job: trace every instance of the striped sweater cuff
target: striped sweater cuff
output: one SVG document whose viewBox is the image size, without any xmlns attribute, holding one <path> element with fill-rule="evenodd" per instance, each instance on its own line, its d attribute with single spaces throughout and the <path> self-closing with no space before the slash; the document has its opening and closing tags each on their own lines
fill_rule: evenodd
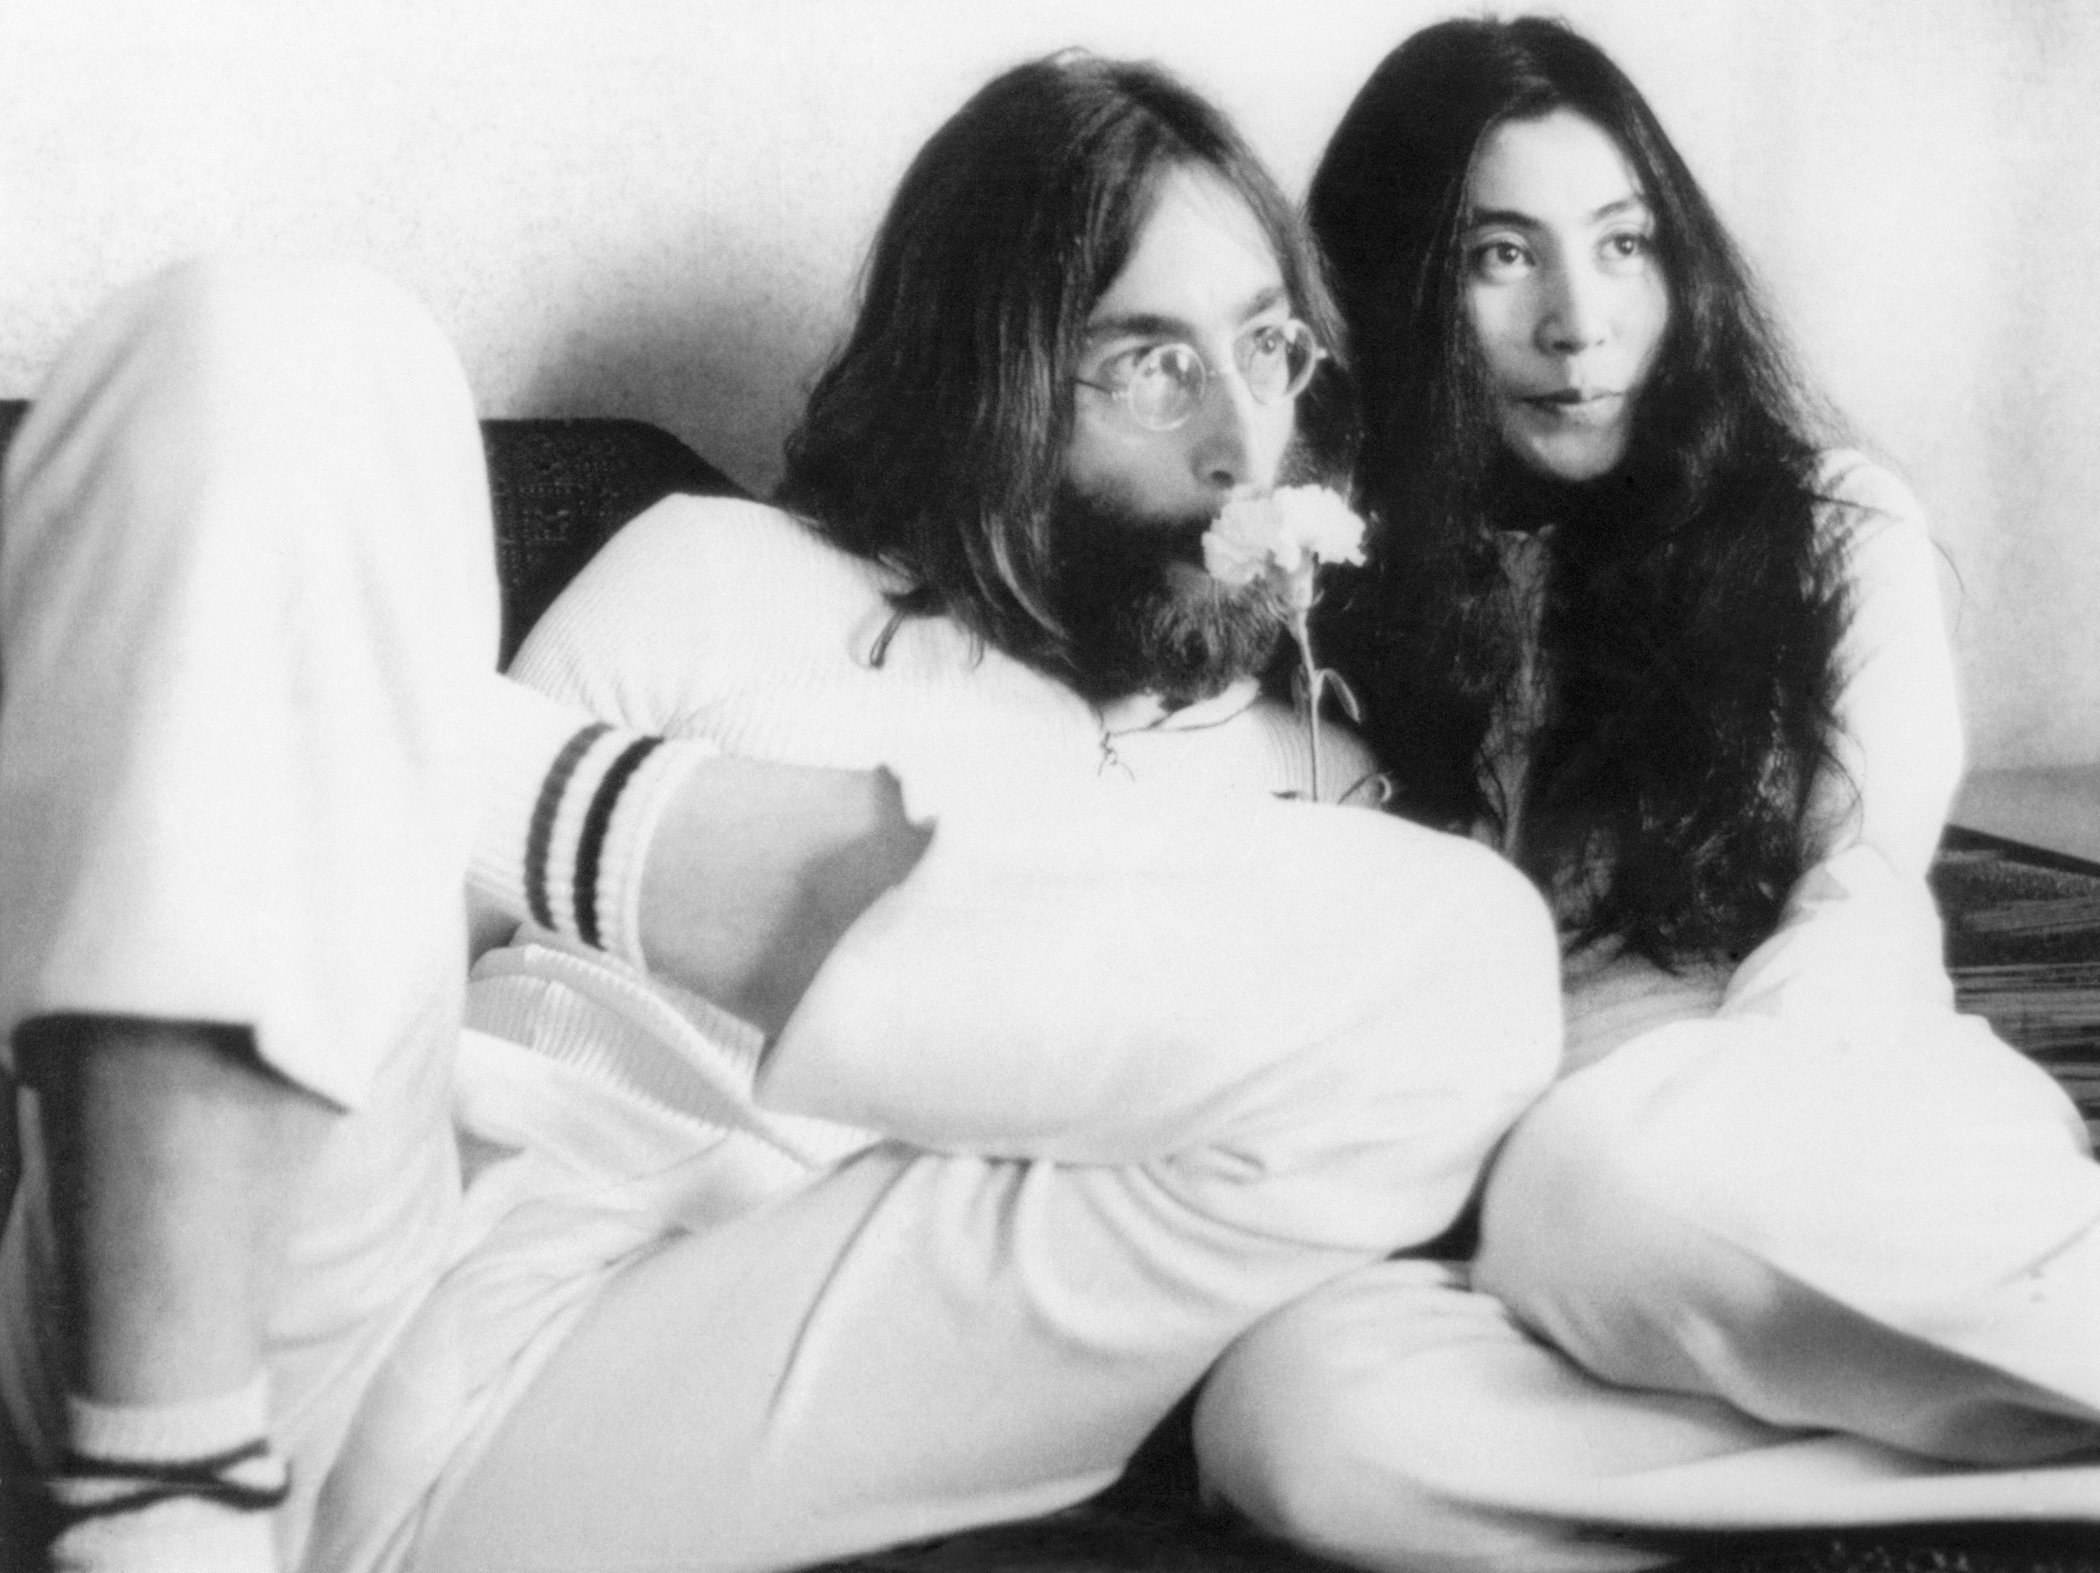
<svg viewBox="0 0 2100 1573">
<path fill-rule="evenodd" d="M 640 889 L 649 846 L 662 815 L 692 767 L 718 751 L 706 741 L 650 737 L 606 724 L 506 681 L 489 754 L 490 772 L 470 881 L 476 892 L 508 912 L 641 966 L 644 962 L 639 924 Z"/>
</svg>

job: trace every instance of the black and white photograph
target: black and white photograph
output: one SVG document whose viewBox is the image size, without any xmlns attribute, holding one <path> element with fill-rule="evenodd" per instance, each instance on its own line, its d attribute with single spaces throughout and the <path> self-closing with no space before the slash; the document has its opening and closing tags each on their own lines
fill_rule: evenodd
<svg viewBox="0 0 2100 1573">
<path fill-rule="evenodd" d="M 73 1573 L 2100 1573 L 2100 95 L 2100 4 L 2074 0 L 226 0 L 0 0 L 0 1569 Z"/>
</svg>

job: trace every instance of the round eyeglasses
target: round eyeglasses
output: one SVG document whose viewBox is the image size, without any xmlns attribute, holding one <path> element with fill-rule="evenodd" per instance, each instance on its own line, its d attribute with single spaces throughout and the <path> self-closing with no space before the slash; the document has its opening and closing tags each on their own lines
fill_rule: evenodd
<svg viewBox="0 0 2100 1573">
<path fill-rule="evenodd" d="M 1137 425 L 1153 431 L 1169 431 L 1186 423 L 1201 407 L 1214 372 L 1194 345 L 1177 340 L 1129 350 L 1108 359 L 1093 378 L 1080 378 L 1078 383 L 1119 401 Z M 1250 395 L 1258 403 L 1270 406 L 1295 397 L 1303 390 L 1327 354 L 1306 322 L 1293 319 L 1278 323 L 1264 323 L 1245 330 L 1232 344 L 1233 360 Z"/>
</svg>

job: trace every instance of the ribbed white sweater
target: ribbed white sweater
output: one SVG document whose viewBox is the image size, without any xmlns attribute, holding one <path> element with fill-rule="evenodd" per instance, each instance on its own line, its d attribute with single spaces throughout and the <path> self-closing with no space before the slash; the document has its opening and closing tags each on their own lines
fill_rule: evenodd
<svg viewBox="0 0 2100 1573">
<path fill-rule="evenodd" d="M 938 816 L 943 802 L 1136 782 L 1151 791 L 1302 793 L 1309 789 L 1309 744 L 1301 718 L 1248 683 L 1171 715 L 1147 695 L 1100 708 L 940 618 L 909 619 L 896 630 L 878 667 L 871 656 L 891 619 L 886 572 L 827 543 L 774 507 L 729 499 L 673 496 L 655 506 L 612 539 L 542 619 L 519 654 L 512 675 L 548 696 L 634 730 L 789 763 L 894 770 L 915 814 Z M 510 946 L 482 958 L 470 996 L 469 1025 L 532 1048 L 600 1082 L 819 1161 L 861 1138 L 761 1113 L 747 1099 L 762 1044 L 755 1032 L 698 997 L 642 972 L 631 920 L 648 826 L 676 779 L 668 760 L 622 803 L 598 866 L 612 957 L 575 942 L 580 936 L 557 857 L 552 897 Z M 1334 796 L 1373 771 L 1370 754 L 1342 724 L 1322 726 L 1323 778 Z M 561 796 L 556 852 L 573 847 L 593 793 L 576 785 Z M 502 888 L 516 910 L 518 878 L 498 845 L 476 865 L 485 888 Z M 617 731 L 584 754 L 598 778 L 632 741 Z"/>
</svg>

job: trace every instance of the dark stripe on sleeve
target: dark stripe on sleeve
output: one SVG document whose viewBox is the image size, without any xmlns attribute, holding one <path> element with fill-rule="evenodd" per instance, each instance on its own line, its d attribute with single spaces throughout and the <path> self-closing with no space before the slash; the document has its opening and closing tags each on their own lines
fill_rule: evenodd
<svg viewBox="0 0 2100 1573">
<path fill-rule="evenodd" d="M 525 867 L 526 894 L 531 917 L 544 928 L 554 927 L 548 892 L 547 865 L 557 818 L 566 789 L 587 750 L 611 728 L 601 721 L 582 728 L 565 744 L 544 779 L 530 822 Z"/>
<path fill-rule="evenodd" d="M 662 740 L 650 737 L 636 740 L 623 750 L 606 772 L 586 814 L 578 848 L 574 876 L 574 902 L 580 939 L 594 948 L 601 948 L 596 900 L 598 875 L 604 845 L 618 800 L 630 778 Z"/>
<path fill-rule="evenodd" d="M 277 1507 L 289 1496 L 290 1466 L 272 1458 L 266 1440 L 256 1439 L 239 1447 L 193 1459 L 171 1460 L 100 1459 L 69 1452 L 62 1467 L 63 1482 L 42 1482 L 39 1505 L 43 1511 L 39 1532 L 50 1534 L 92 1520 L 133 1512 L 184 1496 L 211 1501 L 240 1512 L 264 1511 Z M 227 1476 L 229 1471 L 255 1460 L 270 1460 L 277 1465 L 275 1483 L 258 1484 Z M 111 1494 L 99 1500 L 71 1501 L 63 1488 L 73 1480 L 114 1482 Z"/>
</svg>

